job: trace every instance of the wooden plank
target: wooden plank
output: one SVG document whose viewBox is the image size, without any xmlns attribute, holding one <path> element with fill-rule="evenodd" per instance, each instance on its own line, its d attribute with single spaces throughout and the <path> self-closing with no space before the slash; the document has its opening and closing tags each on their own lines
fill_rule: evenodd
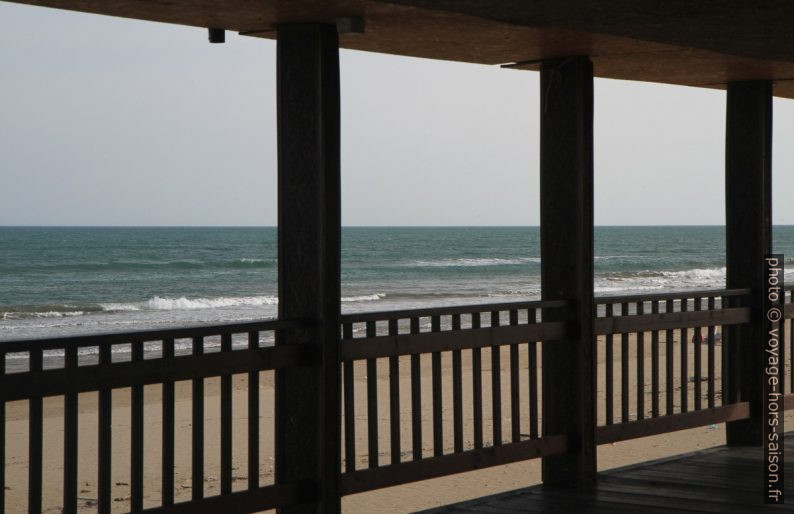
<svg viewBox="0 0 794 514">
<path fill-rule="evenodd" d="M 606 424 L 612 424 L 614 421 L 614 346 L 613 335 L 610 333 L 606 335 L 605 364 L 605 378 L 606 382 L 605 387 L 605 406 Z M 614 317 L 613 304 L 609 302 L 605 309 L 605 316 L 608 318 Z"/>
<path fill-rule="evenodd" d="M 130 437 L 130 507 L 132 512 L 137 512 L 143 510 L 143 493 L 144 489 L 143 478 L 144 454 L 144 395 L 143 386 L 139 385 L 131 387 L 130 408 L 131 412 Z M 143 341 L 134 341 L 131 347 L 131 361 L 136 362 L 143 362 Z"/>
<path fill-rule="evenodd" d="M 512 344 L 510 347 L 510 380 L 511 402 L 511 442 L 516 442 L 520 441 L 520 405 L 519 376 L 519 351 L 518 344 Z M 510 310 L 509 319 L 511 325 L 518 325 L 518 310 Z"/>
<path fill-rule="evenodd" d="M 502 427 L 501 382 L 501 349 L 498 345 L 491 347 L 491 381 L 492 403 L 492 430 L 493 444 L 496 445 L 502 444 Z M 500 311 L 491 311 L 490 318 L 491 327 L 500 326 Z"/>
<path fill-rule="evenodd" d="M 707 391 L 707 404 L 708 408 L 714 408 L 716 395 L 715 388 L 715 328 L 713 325 L 709 325 L 707 331 L 707 374 L 708 378 Z M 715 299 L 713 296 L 708 298 L 707 303 L 707 309 L 712 311 L 715 307 Z"/>
<path fill-rule="evenodd" d="M 598 444 L 606 444 L 629 439 L 672 432 L 685 429 L 729 421 L 744 419 L 749 416 L 749 402 L 741 402 L 711 409 L 705 409 L 683 413 L 605 426 L 598 427 L 597 432 Z"/>
<path fill-rule="evenodd" d="M 744 296 L 750 294 L 752 288 L 734 288 L 732 289 L 721 289 L 691 290 L 650 294 L 646 293 L 626 295 L 616 295 L 600 296 L 595 298 L 595 302 L 599 305 L 612 303 L 616 304 L 621 303 L 631 303 L 639 301 L 660 301 L 678 300 L 684 298 L 690 298 L 698 296 L 706 297 L 711 296 L 729 297 Z"/>
<path fill-rule="evenodd" d="M 702 357 L 701 353 L 702 349 L 702 334 L 701 327 L 695 327 L 693 339 L 694 339 L 694 381 L 694 410 L 700 410 L 702 406 L 702 386 L 701 382 L 702 374 Z M 702 298 L 696 296 L 695 301 L 695 311 L 702 311 Z"/>
<path fill-rule="evenodd" d="M 341 487 L 342 494 L 354 494 L 366 491 L 473 470 L 555 454 L 561 454 L 566 451 L 567 445 L 565 436 L 546 436 L 541 439 L 529 440 L 450 454 L 439 457 L 434 457 L 419 461 L 404 462 L 398 465 L 391 465 L 369 470 L 361 470 L 343 475 Z"/>
<path fill-rule="evenodd" d="M 621 419 L 623 423 L 628 422 L 630 413 L 629 409 L 631 390 L 630 392 L 629 369 L 629 360 L 630 356 L 629 341 L 630 334 L 625 332 L 621 334 Z M 629 304 L 625 302 L 621 304 L 621 317 L 629 317 Z"/>
<path fill-rule="evenodd" d="M 416 354 L 411 354 L 411 399 L 412 433 L 412 451 L 414 460 L 418 460 L 422 459 L 422 420 L 421 397 L 421 368 L 420 355 Z M 419 318 L 415 317 L 410 319 L 410 330 L 412 334 L 418 334 L 420 330 Z"/>
<path fill-rule="evenodd" d="M 771 252 L 772 242 L 771 196 L 772 186 L 772 93 L 773 85 L 771 81 L 729 82 L 727 87 L 725 183 L 726 207 L 726 287 L 754 287 L 745 306 L 760 313 L 763 306 L 763 290 L 759 285 L 764 283 L 762 262 L 764 255 Z M 749 419 L 732 422 L 727 425 L 727 443 L 733 445 L 760 445 L 763 437 L 761 419 L 762 405 L 761 377 L 763 373 L 763 319 L 759 315 L 746 326 L 736 328 L 727 333 L 727 357 L 730 376 L 727 403 L 750 399 L 753 416 Z"/>
<path fill-rule="evenodd" d="M 645 360 L 644 331 L 641 331 L 636 334 L 636 376 L 637 388 L 636 397 L 637 419 L 643 419 L 645 412 L 644 400 L 645 394 L 645 380 L 644 376 Z M 636 315 L 644 315 L 644 301 L 636 302 Z"/>
<path fill-rule="evenodd" d="M 356 466 L 355 407 L 354 368 L 354 361 L 343 361 L 344 399 L 344 419 L 345 465 L 345 471 L 350 472 L 355 470 Z M 343 337 L 346 339 L 352 339 L 353 335 L 353 323 L 343 323 Z"/>
<path fill-rule="evenodd" d="M 163 506 L 168 506 L 174 504 L 175 426 L 175 385 L 173 381 L 164 380 L 162 386 L 162 453 L 161 468 L 162 482 L 161 501 Z M 165 339 L 162 343 L 162 357 L 166 359 L 173 358 L 175 350 L 174 346 L 175 342 L 173 339 Z"/>
<path fill-rule="evenodd" d="M 220 476 L 221 494 L 229 494 L 232 490 L 232 450 L 233 446 L 232 433 L 232 419 L 233 414 L 232 403 L 232 374 L 221 375 L 220 408 L 220 438 L 221 470 Z M 232 338 L 230 334 L 224 334 L 221 339 L 221 352 L 232 352 Z"/>
<path fill-rule="evenodd" d="M 596 378 L 593 282 L 593 70 L 591 61 L 586 57 L 562 57 L 541 62 L 540 182 L 541 292 L 541 300 L 567 300 L 573 302 L 564 315 L 547 309 L 543 311 L 543 322 L 565 320 L 571 323 L 575 336 L 550 344 L 544 339 L 543 358 L 543 411 L 544 434 L 568 434 L 572 439 L 573 452 L 543 458 L 542 469 L 544 483 L 586 487 L 595 482 L 596 470 L 595 426 L 596 422 Z M 552 372 L 565 369 L 568 373 Z"/>
<path fill-rule="evenodd" d="M 483 448 L 483 412 L 482 389 L 482 376 L 481 349 L 477 347 L 472 349 L 472 374 L 473 394 L 472 398 L 473 402 L 473 423 L 474 445 L 475 449 Z M 479 329 L 481 325 L 481 313 L 472 313 L 471 326 L 473 330 Z"/>
<path fill-rule="evenodd" d="M 462 374 L 462 354 L 461 350 L 453 350 L 452 356 L 453 394 L 453 428 L 454 452 L 463 452 L 463 397 Z M 452 317 L 452 330 L 461 331 L 461 314 L 454 314 Z"/>
<path fill-rule="evenodd" d="M 455 331 L 428 332 L 395 336 L 383 336 L 349 339 L 341 341 L 340 354 L 342 360 L 356 360 L 368 358 L 376 358 L 423 353 L 438 352 L 499 346 L 520 343 L 530 340 L 551 342 L 562 338 L 568 333 L 565 321 L 557 321 L 527 325 L 480 327 Z"/>
<path fill-rule="evenodd" d="M 5 464 L 6 462 L 6 403 L 0 400 L 0 514 L 5 514 L 5 502 L 6 480 Z M 0 376 L 6 376 L 6 354 L 0 351 Z"/>
<path fill-rule="evenodd" d="M 40 396 L 62 395 L 68 392 L 85 392 L 133 386 L 163 383 L 163 376 L 176 381 L 216 376 L 226 373 L 238 373 L 264 369 L 307 366 L 316 360 L 316 355 L 310 347 L 279 347 L 261 348 L 255 353 L 244 351 L 233 351 L 227 354 L 219 353 L 180 356 L 166 359 L 148 359 L 144 362 L 121 362 L 80 367 L 76 369 L 53 369 L 9 374 L 4 377 L 4 387 L 0 392 L 0 398 L 10 401 Z"/>
<path fill-rule="evenodd" d="M 320 489 L 319 502 L 311 507 L 288 507 L 280 512 L 287 513 L 316 509 L 325 512 L 339 512 L 341 508 L 338 482 L 341 450 L 341 387 L 339 359 L 341 278 L 340 110 L 338 34 L 334 25 L 315 23 L 284 23 L 276 27 L 278 162 L 278 274 L 279 318 L 309 318 L 317 321 L 312 329 L 283 332 L 276 339 L 276 346 L 303 345 L 314 348 L 321 357 L 320 365 L 313 368 L 282 370 L 276 372 L 275 392 L 276 398 L 276 483 L 283 484 L 306 479 L 316 479 Z"/>
<path fill-rule="evenodd" d="M 196 378 L 192 380 L 192 394 L 191 398 L 192 412 L 191 421 L 192 419 L 191 464 L 191 499 L 195 501 L 203 498 L 204 470 L 204 378 Z M 199 337 L 192 340 L 192 355 L 201 355 L 204 351 L 204 339 Z"/>
<path fill-rule="evenodd" d="M 530 439 L 537 439 L 539 431 L 538 400 L 538 364 L 537 351 L 538 343 L 534 341 L 530 341 L 528 345 L 529 389 L 529 410 L 530 432 Z M 536 323 L 536 309 L 531 309 L 528 313 L 529 323 Z"/>
<path fill-rule="evenodd" d="M 37 513 L 42 511 L 42 488 L 43 472 L 42 463 L 43 441 L 43 401 L 41 397 L 34 397 L 29 400 L 28 429 L 29 445 L 28 478 L 28 508 L 30 513 Z M 41 350 L 34 350 L 29 353 L 30 370 L 34 373 L 42 369 L 42 362 L 43 358 Z"/>
<path fill-rule="evenodd" d="M 101 388 L 98 394 L 98 439 L 97 452 L 98 460 L 97 464 L 98 496 L 98 513 L 103 514 L 111 513 L 111 463 L 112 448 L 111 444 L 112 430 L 112 397 L 110 388 Z M 99 366 L 109 367 L 111 363 L 111 347 L 108 343 L 99 346 Z"/>
<path fill-rule="evenodd" d="M 263 331 L 281 331 L 287 329 L 309 326 L 313 323 L 307 318 L 298 318 L 290 319 L 284 318 L 276 320 L 267 320 L 181 327 L 172 329 L 159 329 L 128 332 L 104 333 L 88 335 L 0 341 L 0 350 L 6 352 L 26 352 L 36 349 L 44 350 L 53 349 L 61 350 L 72 347 L 98 347 L 104 345 L 128 344 L 134 341 L 161 341 L 165 339 L 185 339 L 199 337 L 221 336 L 226 333 L 245 333 L 252 330 Z"/>
<path fill-rule="evenodd" d="M 596 335 L 616 334 L 643 331 L 689 328 L 708 325 L 732 325 L 749 323 L 750 318 L 750 309 L 739 307 L 733 308 L 724 308 L 712 311 L 692 311 L 676 312 L 670 311 L 658 314 L 646 314 L 639 316 L 621 316 L 611 318 L 601 317 L 595 320 Z"/>
<path fill-rule="evenodd" d="M 259 392 L 260 374 L 258 370 L 253 370 L 248 372 L 248 389 L 247 400 L 248 422 L 247 426 L 248 444 L 247 469 L 248 473 L 248 490 L 253 491 L 259 488 L 260 451 L 259 436 L 260 431 Z M 255 354 L 260 351 L 259 344 L 259 332 L 255 331 L 248 332 L 248 353 Z"/>
<path fill-rule="evenodd" d="M 432 393 L 433 435 L 433 450 L 434 456 L 439 456 L 443 454 L 443 422 L 442 413 L 443 409 L 442 400 L 442 395 L 441 352 L 433 352 L 431 359 Z M 438 333 L 441 329 L 440 316 L 436 315 L 431 317 L 431 330 Z"/>
<path fill-rule="evenodd" d="M 686 327 L 679 330 L 680 340 L 679 346 L 680 348 L 680 406 L 681 412 L 688 412 L 688 384 L 689 380 L 688 351 L 688 331 Z M 685 313 L 688 309 L 688 299 L 682 299 L 680 302 L 680 311 Z"/>
<path fill-rule="evenodd" d="M 78 453 L 78 398 L 76 393 L 67 393 L 64 398 L 64 464 L 63 487 L 63 504 L 62 508 L 64 514 L 77 512 L 77 475 Z M 77 367 L 77 347 L 72 347 L 65 350 L 64 367 L 72 369 Z M 0 460 L 0 466 L 4 466 L 4 461 Z"/>
<path fill-rule="evenodd" d="M 399 357 L 394 356 L 389 358 L 389 384 L 390 406 L 390 435 L 391 457 L 391 463 L 396 464 L 400 462 L 401 458 L 401 442 L 400 419 L 400 398 Z M 389 336 L 398 336 L 398 320 L 389 320 L 388 325 Z"/>
<path fill-rule="evenodd" d="M 666 360 L 665 364 L 666 372 L 666 415 L 672 415 L 674 411 L 674 330 L 671 328 L 666 330 Z M 665 313 L 671 313 L 674 311 L 674 300 L 667 300 L 666 304 Z"/>
<path fill-rule="evenodd" d="M 379 421 L 378 417 L 377 370 L 377 359 L 371 358 L 366 361 L 367 378 L 366 376 L 367 394 L 367 417 L 368 439 L 368 464 L 370 468 L 379 466 L 378 433 L 378 425 Z M 370 321 L 366 323 L 366 333 L 368 337 L 374 337 L 376 334 L 376 322 Z"/>
<path fill-rule="evenodd" d="M 487 312 L 495 310 L 506 311 L 513 309 L 537 309 L 541 308 L 556 309 L 565 309 L 568 304 L 565 300 L 556 300 L 552 301 L 536 301 L 502 302 L 483 304 L 471 304 L 456 306 L 448 306 L 386 311 L 351 313 L 342 315 L 340 319 L 344 323 L 375 321 L 383 321 L 391 319 L 407 319 L 415 317 L 449 316 L 457 314 L 462 315 L 472 315 L 476 313 Z"/>
<path fill-rule="evenodd" d="M 652 400 L 651 413 L 652 417 L 658 417 L 660 414 L 659 402 L 660 386 L 660 379 L 659 375 L 660 369 L 659 346 L 659 330 L 654 330 L 651 334 L 651 364 Z M 654 300 L 651 304 L 652 314 L 659 314 L 659 302 Z"/>
</svg>

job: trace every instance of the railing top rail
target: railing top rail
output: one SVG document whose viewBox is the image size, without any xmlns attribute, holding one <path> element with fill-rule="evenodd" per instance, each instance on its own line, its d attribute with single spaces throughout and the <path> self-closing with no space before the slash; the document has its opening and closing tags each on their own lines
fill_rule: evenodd
<svg viewBox="0 0 794 514">
<path fill-rule="evenodd" d="M 5 353 L 57 348 L 95 346 L 130 343 L 136 341 L 156 341 L 166 339 L 177 339 L 212 336 L 225 334 L 269 330 L 276 330 L 308 325 L 308 320 L 296 319 L 289 319 L 283 320 L 269 319 L 255 321 L 193 326 L 168 329 L 155 329 L 130 332 L 120 332 L 38 339 L 34 338 L 27 339 L 0 341 L 0 351 Z"/>
<path fill-rule="evenodd" d="M 594 301 L 600 305 L 606 304 L 627 303 L 643 301 L 660 301 L 702 297 L 720 297 L 741 296 L 751 294 L 751 289 L 747 288 L 741 289 L 727 289 L 697 290 L 647 294 L 617 295 L 613 296 L 605 295 L 597 296 Z"/>
<path fill-rule="evenodd" d="M 436 307 L 389 311 L 377 311 L 345 314 L 341 316 L 341 322 L 346 323 L 372 321 L 381 321 L 419 317 L 438 316 L 493 311 L 503 311 L 515 309 L 540 308 L 565 308 L 569 303 L 564 300 L 554 300 L 548 301 L 536 300 L 534 301 L 510 302 Z"/>
</svg>

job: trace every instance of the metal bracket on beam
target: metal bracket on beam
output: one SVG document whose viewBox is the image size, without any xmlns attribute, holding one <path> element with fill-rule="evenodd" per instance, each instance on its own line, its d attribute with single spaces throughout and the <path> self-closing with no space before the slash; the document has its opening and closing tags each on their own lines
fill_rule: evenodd
<svg viewBox="0 0 794 514">
<path fill-rule="evenodd" d="M 225 43 L 225 30 L 218 28 L 208 28 L 208 38 L 210 43 L 215 44 L 221 43 Z"/>
</svg>

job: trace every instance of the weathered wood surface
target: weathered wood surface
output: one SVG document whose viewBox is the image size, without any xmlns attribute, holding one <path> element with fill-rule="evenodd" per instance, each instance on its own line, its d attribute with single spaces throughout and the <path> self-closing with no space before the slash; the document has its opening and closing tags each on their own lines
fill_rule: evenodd
<svg viewBox="0 0 794 514">
<path fill-rule="evenodd" d="M 625 467 L 600 473 L 595 489 L 588 491 L 562 489 L 539 485 L 425 511 L 424 514 L 479 513 L 588 513 L 668 513 L 672 512 L 747 513 L 794 511 L 791 505 L 774 506 L 762 504 L 762 471 L 763 455 L 761 447 L 721 447 Z M 794 433 L 789 433 L 785 439 L 786 463 L 794 463 Z M 789 485 L 794 479 L 794 466 L 788 465 L 785 479 Z"/>
</svg>

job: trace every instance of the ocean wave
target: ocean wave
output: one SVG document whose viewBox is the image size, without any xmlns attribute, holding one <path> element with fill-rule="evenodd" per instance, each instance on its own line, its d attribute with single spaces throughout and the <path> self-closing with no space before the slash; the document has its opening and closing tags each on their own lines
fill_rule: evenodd
<svg viewBox="0 0 794 514">
<path fill-rule="evenodd" d="M 380 300 L 386 297 L 386 293 L 378 293 L 370 295 L 363 295 L 347 297 L 342 297 L 340 302 L 362 302 L 375 301 Z"/>
<path fill-rule="evenodd" d="M 256 306 L 274 305 L 278 303 L 277 297 L 273 296 L 224 297 L 212 298 L 190 298 L 184 297 L 172 298 L 156 296 L 146 301 L 142 302 L 116 303 L 105 303 L 100 305 L 104 311 L 114 312 L 123 311 L 160 310 L 186 310 L 220 308 Z"/>
<path fill-rule="evenodd" d="M 209 269 L 272 268 L 276 265 L 275 259 L 270 259 L 244 257 L 232 259 L 204 261 L 196 259 L 160 260 L 150 260 L 142 259 L 96 262 L 54 263 L 43 263 L 39 264 L 21 263 L 10 267 L 10 271 L 17 272 L 48 272 L 56 270 L 60 273 L 65 272 L 138 272 L 164 270 L 188 270 Z"/>
<path fill-rule="evenodd" d="M 519 258 L 460 258 L 452 259 L 426 260 L 417 260 L 405 265 L 407 267 L 480 267 L 491 266 L 518 265 L 530 263 L 540 263 L 540 257 L 521 257 Z"/>
<path fill-rule="evenodd" d="M 57 318 L 79 316 L 86 314 L 86 312 L 81 310 L 71 311 L 54 311 L 35 311 L 31 312 L 13 311 L 8 311 L 0 312 L 0 319 L 7 320 L 15 320 L 35 318 Z"/>
</svg>

